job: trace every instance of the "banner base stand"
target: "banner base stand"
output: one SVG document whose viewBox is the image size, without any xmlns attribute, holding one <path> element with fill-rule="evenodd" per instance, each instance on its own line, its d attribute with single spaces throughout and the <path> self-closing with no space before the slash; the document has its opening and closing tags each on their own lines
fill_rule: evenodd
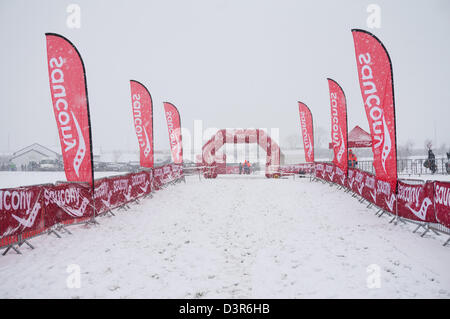
<svg viewBox="0 0 450 319">
<path fill-rule="evenodd" d="M 387 212 L 384 210 L 383 210 L 380 212 L 382 213 L 377 216 L 380 217 Z"/>
<path fill-rule="evenodd" d="M 122 205 L 117 208 L 118 211 L 122 209 L 126 211 L 130 208 L 126 203 Z"/>
<path fill-rule="evenodd" d="M 20 246 L 24 244 L 24 243 L 30 247 L 31 249 L 35 249 L 34 246 L 29 243 L 29 241 L 25 240 L 21 241 L 18 245 L 18 247 L 22 247 Z"/>
<path fill-rule="evenodd" d="M 52 229 L 48 231 L 48 235 L 51 235 L 52 233 L 56 235 L 57 238 L 61 238 L 61 236 L 53 229 Z"/>
<path fill-rule="evenodd" d="M 8 252 L 11 248 L 12 249 L 18 254 L 23 254 L 15 247 L 13 246 L 15 245 L 8 245 L 6 249 L 2 254 L 2 256 L 5 256 Z"/>
<path fill-rule="evenodd" d="M 414 229 L 413 233 L 415 233 L 422 227 L 424 227 L 425 228 L 423 224 L 418 224 L 416 228 Z"/>
<path fill-rule="evenodd" d="M 72 233 L 63 225 L 59 225 L 57 228 L 58 231 L 62 231 L 61 230 L 66 233 L 70 235 L 72 235 Z"/>
<path fill-rule="evenodd" d="M 445 246 L 450 243 L 450 236 L 445 243 L 442 245 Z"/>
<path fill-rule="evenodd" d="M 394 224 L 397 225 L 399 220 L 401 222 L 404 224 L 407 224 L 403 218 L 399 216 L 396 216 L 396 220 Z"/>
<path fill-rule="evenodd" d="M 434 230 L 435 229 L 430 228 L 428 224 L 424 224 L 426 225 L 424 226 L 425 230 L 421 235 L 421 237 L 424 237 L 426 233 L 429 233 L 427 232 L 431 231 L 437 235 L 441 235 L 439 233 Z"/>
<path fill-rule="evenodd" d="M 92 224 L 95 225 L 100 225 L 100 223 L 94 218 L 91 219 L 86 222 L 86 225 Z"/>
</svg>

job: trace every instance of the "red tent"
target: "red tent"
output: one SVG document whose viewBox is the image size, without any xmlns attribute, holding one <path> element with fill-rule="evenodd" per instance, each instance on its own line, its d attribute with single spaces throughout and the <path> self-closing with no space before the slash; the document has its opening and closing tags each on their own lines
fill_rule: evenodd
<svg viewBox="0 0 450 319">
<path fill-rule="evenodd" d="M 349 132 L 348 137 L 348 148 L 360 148 L 371 147 L 372 145 L 372 140 L 371 135 L 358 126 L 356 126 Z M 328 148 L 332 149 L 332 143 L 330 143 Z"/>
</svg>

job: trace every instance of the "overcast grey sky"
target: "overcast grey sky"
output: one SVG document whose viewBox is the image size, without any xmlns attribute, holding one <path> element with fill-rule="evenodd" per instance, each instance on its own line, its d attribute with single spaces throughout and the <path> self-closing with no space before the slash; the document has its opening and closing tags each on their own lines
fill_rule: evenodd
<svg viewBox="0 0 450 319">
<path fill-rule="evenodd" d="M 137 150 L 138 146 L 132 123 L 129 80 L 134 78 L 146 85 L 153 96 L 155 149 L 168 149 L 169 145 L 162 101 L 170 101 L 180 109 L 183 127 L 192 130 L 194 119 L 202 119 L 204 127 L 246 127 L 280 128 L 280 141 L 292 134 L 300 134 L 297 100 L 305 102 L 312 110 L 315 128 L 322 127 L 330 132 L 330 109 L 326 77 L 334 78 L 343 88 L 347 96 L 349 130 L 356 124 L 368 129 L 358 82 L 355 56 L 351 28 L 367 29 L 379 37 L 388 49 L 393 64 L 397 122 L 397 139 L 400 145 L 410 139 L 422 148 L 425 138 L 437 138 L 438 147 L 444 142 L 450 147 L 450 36 L 450 0 L 420 1 L 375 1 L 351 0 L 310 1 L 288 0 L 177 0 L 151 1 L 32 1 L 0 0 L 0 152 L 14 151 L 35 142 L 50 146 L 60 145 L 52 108 L 47 69 L 45 32 L 59 33 L 67 37 L 77 46 L 86 66 L 94 148 L 105 150 L 122 149 Z M 71 29 L 66 26 L 66 8 L 73 2 L 81 7 L 81 29 Z M 366 7 L 373 2 L 381 7 L 381 29 L 368 29 Z"/>
</svg>

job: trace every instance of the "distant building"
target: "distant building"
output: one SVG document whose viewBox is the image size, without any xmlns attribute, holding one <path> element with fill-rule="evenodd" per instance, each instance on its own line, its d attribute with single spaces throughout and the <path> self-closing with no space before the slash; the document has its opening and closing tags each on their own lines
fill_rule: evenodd
<svg viewBox="0 0 450 319">
<path fill-rule="evenodd" d="M 10 160 L 20 171 L 23 166 L 29 166 L 31 162 L 39 163 L 42 159 L 62 160 L 62 156 L 58 153 L 48 148 L 37 143 L 31 145 L 14 152 L 10 158 Z"/>
</svg>

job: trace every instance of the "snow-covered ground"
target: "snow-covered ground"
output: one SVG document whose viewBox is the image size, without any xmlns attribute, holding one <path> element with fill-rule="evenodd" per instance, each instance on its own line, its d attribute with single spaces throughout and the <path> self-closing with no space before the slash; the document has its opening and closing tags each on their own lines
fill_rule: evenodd
<svg viewBox="0 0 450 319">
<path fill-rule="evenodd" d="M 212 180 L 199 180 L 198 176 L 192 176 L 184 183 L 156 192 L 154 197 L 132 205 L 131 210 L 117 212 L 115 217 L 101 217 L 97 226 L 74 226 L 70 228 L 72 235 L 64 234 L 60 240 L 52 235 L 45 235 L 31 240 L 37 249 L 22 248 L 23 256 L 10 252 L 0 259 L 0 298 L 23 297 L 70 298 L 329 298 L 420 298 L 450 298 L 450 247 L 443 247 L 444 236 L 428 235 L 422 238 L 411 232 L 413 226 L 388 224 L 388 216 L 374 217 L 375 210 L 366 208 L 349 195 L 330 186 L 304 179 L 267 179 L 256 176 L 229 176 Z M 78 265 L 80 272 L 80 288 L 68 288 L 66 280 L 75 278 Z"/>
</svg>

